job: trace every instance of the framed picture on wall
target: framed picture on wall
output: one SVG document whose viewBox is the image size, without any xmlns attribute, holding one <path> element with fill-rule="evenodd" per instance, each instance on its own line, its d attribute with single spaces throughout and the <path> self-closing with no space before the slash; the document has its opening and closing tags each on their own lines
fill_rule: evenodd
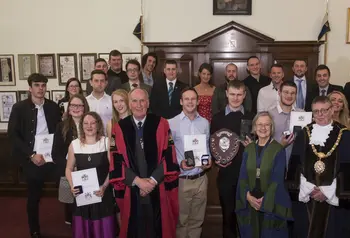
<svg viewBox="0 0 350 238">
<path fill-rule="evenodd" d="M 37 56 L 38 72 L 42 74 L 48 78 L 56 78 L 56 65 L 55 54 L 38 54 Z"/>
<path fill-rule="evenodd" d="M 98 56 L 98 58 L 101 58 L 106 60 L 108 66 L 109 68 L 109 53 L 99 53 Z"/>
<path fill-rule="evenodd" d="M 252 13 L 252 0 L 213 0 L 213 15 L 251 15 Z"/>
<path fill-rule="evenodd" d="M 91 76 L 91 72 L 94 70 L 95 66 L 95 61 L 97 57 L 97 54 L 95 53 L 83 53 L 81 54 L 80 55 L 80 76 L 81 82 L 88 82 Z"/>
<path fill-rule="evenodd" d="M 73 53 L 69 53 L 67 54 L 57 54 L 58 62 L 58 73 L 59 85 L 65 85 L 70 78 L 78 78 L 77 59 L 77 54 Z"/>
<path fill-rule="evenodd" d="M 0 106 L 0 122 L 8 122 L 9 120 L 13 105 L 17 102 L 17 96 L 16 91 L 1 91 L 0 94 L 1 105 Z"/>
<path fill-rule="evenodd" d="M 14 55 L 0 55 L 0 86 L 15 86 L 16 84 L 15 74 Z"/>
<path fill-rule="evenodd" d="M 25 100 L 30 96 L 30 92 L 25 90 L 19 90 L 18 93 L 18 100 L 21 101 Z M 45 98 L 50 99 L 50 91 L 46 91 L 45 96 Z"/>
<path fill-rule="evenodd" d="M 350 8 L 348 8 L 347 11 L 347 24 L 346 39 L 346 43 L 349 44 L 350 44 Z"/>
<path fill-rule="evenodd" d="M 63 99 L 65 95 L 65 91 L 63 90 L 52 90 L 51 93 L 51 98 L 54 102 L 58 103 L 58 101 L 62 99 L 62 97 Z"/>
<path fill-rule="evenodd" d="M 138 61 L 141 65 L 141 53 L 130 53 L 126 52 L 128 53 L 122 53 L 123 63 L 122 69 L 125 70 L 126 70 L 126 64 L 129 60 L 133 59 Z"/>
<path fill-rule="evenodd" d="M 27 80 L 28 78 L 31 74 L 36 72 L 36 65 L 35 58 L 35 54 L 19 54 L 18 57 L 19 76 L 19 79 L 22 80 Z"/>
</svg>

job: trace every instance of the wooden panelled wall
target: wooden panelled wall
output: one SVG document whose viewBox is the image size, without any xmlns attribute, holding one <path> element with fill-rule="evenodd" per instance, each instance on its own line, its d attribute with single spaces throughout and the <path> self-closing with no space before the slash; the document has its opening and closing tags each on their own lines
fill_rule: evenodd
<svg viewBox="0 0 350 238">
<path fill-rule="evenodd" d="M 158 56 L 159 60 L 157 68 L 157 75 L 161 75 L 163 71 L 163 64 L 166 59 L 175 59 L 179 64 L 180 74 L 178 78 L 182 81 L 191 85 L 198 83 L 198 69 L 201 64 L 205 62 L 211 63 L 214 67 L 213 82 L 216 86 L 224 82 L 224 71 L 226 64 L 233 62 L 239 67 L 238 78 L 241 80 L 247 76 L 246 65 L 246 61 L 250 56 L 255 55 L 261 59 L 262 69 L 262 74 L 267 74 L 271 65 L 276 61 L 284 66 L 286 78 L 292 77 L 291 67 L 294 59 L 305 59 L 308 63 L 308 73 L 307 78 L 313 80 L 313 73 L 318 64 L 319 47 L 323 42 L 313 42 L 309 41 L 303 42 L 279 42 L 267 36 L 232 21 L 189 42 L 175 43 L 145 43 L 150 52 L 156 52 Z M 21 168 L 12 160 L 10 152 L 10 143 L 6 132 L 0 132 L 0 195 L 8 194 L 13 195 L 23 195 L 26 191 L 26 183 Z M 218 202 L 215 181 L 216 173 L 212 169 L 210 177 L 210 181 L 208 197 L 208 205 L 216 209 Z M 55 181 L 47 182 L 45 190 L 46 194 L 55 194 Z"/>
</svg>

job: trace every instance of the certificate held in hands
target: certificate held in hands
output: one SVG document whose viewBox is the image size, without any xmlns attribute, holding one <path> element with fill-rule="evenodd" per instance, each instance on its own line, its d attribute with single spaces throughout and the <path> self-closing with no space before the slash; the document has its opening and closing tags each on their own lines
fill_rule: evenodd
<svg viewBox="0 0 350 238">
<path fill-rule="evenodd" d="M 72 172 L 72 180 L 73 186 L 79 188 L 81 193 L 76 197 L 76 202 L 78 207 L 81 206 L 98 203 L 102 202 L 102 198 L 95 195 L 94 192 L 99 190 L 100 188 L 98 180 L 96 168 L 90 168 L 92 169 L 88 169 L 76 171 Z"/>
<path fill-rule="evenodd" d="M 45 162 L 53 162 L 53 160 L 51 154 L 52 149 L 53 141 L 54 134 L 48 134 L 44 135 L 36 135 L 35 137 L 35 141 L 34 150 L 36 153 L 37 154 L 42 154 L 44 158 Z"/>
</svg>

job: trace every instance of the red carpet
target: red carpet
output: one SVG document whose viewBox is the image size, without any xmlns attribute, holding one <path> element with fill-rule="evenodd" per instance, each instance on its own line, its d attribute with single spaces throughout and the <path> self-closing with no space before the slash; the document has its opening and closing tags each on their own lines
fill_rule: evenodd
<svg viewBox="0 0 350 238">
<path fill-rule="evenodd" d="M 25 238 L 30 237 L 27 223 L 26 206 L 26 198 L 8 197 L 0 197 L 0 209 L 1 213 L 0 220 L 0 224 L 1 238 Z M 42 198 L 40 206 L 40 219 L 41 231 L 43 238 L 67 238 L 71 237 L 71 231 L 68 225 L 64 224 L 64 212 L 63 205 L 55 198 Z"/>
</svg>

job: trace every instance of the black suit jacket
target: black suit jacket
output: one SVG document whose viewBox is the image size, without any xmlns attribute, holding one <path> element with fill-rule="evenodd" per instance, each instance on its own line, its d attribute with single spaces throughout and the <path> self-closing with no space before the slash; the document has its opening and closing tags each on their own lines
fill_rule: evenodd
<svg viewBox="0 0 350 238">
<path fill-rule="evenodd" d="M 169 103 L 168 90 L 167 86 L 166 79 L 158 80 L 154 83 L 151 93 L 150 104 L 150 108 L 151 112 L 155 114 L 164 118 L 168 119 L 172 118 L 177 115 L 182 111 L 182 107 L 180 101 L 181 91 L 188 85 L 178 80 L 177 78 L 174 88 L 174 92 L 173 90 L 170 106 Z"/>
<path fill-rule="evenodd" d="M 347 82 L 345 85 L 344 89 L 344 93 L 348 102 L 349 108 L 350 111 L 350 82 Z"/>
<path fill-rule="evenodd" d="M 318 96 L 320 95 L 319 87 L 318 84 L 313 84 L 310 86 L 310 90 L 307 90 L 308 92 L 306 99 L 307 98 L 305 106 L 306 111 L 311 111 L 311 107 L 313 99 Z M 326 93 L 326 95 L 334 91 L 338 91 L 343 92 L 343 87 L 338 85 L 329 84 L 328 89 Z M 307 88 L 309 88 L 309 85 L 307 85 Z"/>
<path fill-rule="evenodd" d="M 29 97 L 28 99 L 18 102 L 13 106 L 9 120 L 8 127 L 8 133 L 12 146 L 12 156 L 16 159 L 22 164 L 26 163 L 34 152 L 33 150 L 35 139 L 37 123 L 37 114 L 38 110 L 36 109 L 34 104 Z M 61 120 L 61 116 L 59 106 L 54 102 L 46 98 L 43 107 L 47 124 L 48 129 L 50 134 L 55 132 L 57 125 Z"/>
</svg>

